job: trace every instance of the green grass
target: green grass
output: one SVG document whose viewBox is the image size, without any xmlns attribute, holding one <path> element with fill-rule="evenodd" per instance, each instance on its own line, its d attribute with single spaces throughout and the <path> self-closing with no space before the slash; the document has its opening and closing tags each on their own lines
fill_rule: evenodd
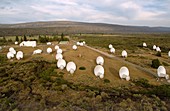
<svg viewBox="0 0 170 111">
<path fill-rule="evenodd" d="M 141 47 L 143 42 L 147 42 L 146 43 L 151 50 L 154 44 L 160 47 L 161 47 L 162 52 L 167 52 L 170 48 L 170 42 L 166 42 L 169 41 L 170 41 L 170 34 L 160 34 L 162 35 L 156 34 L 126 34 L 128 35 L 123 34 L 117 35 L 119 34 L 113 35 L 99 35 L 83 34 L 85 35 L 77 36 L 79 40 L 85 40 L 88 45 L 100 47 L 104 48 L 108 48 L 108 45 L 111 44 L 117 49 L 121 50 L 125 49 L 130 50 L 135 50 L 139 48 L 137 47 Z"/>
</svg>

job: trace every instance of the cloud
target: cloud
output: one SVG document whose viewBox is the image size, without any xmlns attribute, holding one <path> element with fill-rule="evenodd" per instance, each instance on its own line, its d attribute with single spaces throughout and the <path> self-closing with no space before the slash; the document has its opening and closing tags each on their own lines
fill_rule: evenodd
<svg viewBox="0 0 170 111">
<path fill-rule="evenodd" d="M 91 22 L 99 22 L 117 24 L 135 25 L 139 25 L 162 26 L 170 26 L 170 11 L 169 13 L 170 7 L 170 1 L 168 0 L 160 1 L 162 0 L 106 0 L 84 0 L 86 1 L 78 0 L 28 0 L 30 1 L 24 0 L 19 0 L 15 1 L 11 0 L 2 0 L 0 6 L 0 23 L 9 23 L 28 22 L 39 21 L 62 20 L 82 21 Z"/>
</svg>

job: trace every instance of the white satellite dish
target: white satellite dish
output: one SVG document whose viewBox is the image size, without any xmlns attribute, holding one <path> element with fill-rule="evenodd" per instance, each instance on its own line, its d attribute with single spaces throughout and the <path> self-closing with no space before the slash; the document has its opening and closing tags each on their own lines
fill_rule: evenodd
<svg viewBox="0 0 170 111">
<path fill-rule="evenodd" d="M 16 55 L 16 58 L 19 60 L 23 58 L 23 52 L 22 51 L 18 51 Z"/>
<path fill-rule="evenodd" d="M 156 45 L 153 45 L 153 50 L 156 50 Z"/>
<path fill-rule="evenodd" d="M 73 62 L 68 62 L 66 68 L 66 70 L 72 74 L 75 72 L 76 68 L 76 64 Z"/>
<path fill-rule="evenodd" d="M 164 66 L 159 66 L 157 70 L 158 77 L 166 77 L 164 78 L 169 79 L 169 75 L 166 74 L 166 68 L 165 70 Z"/>
<path fill-rule="evenodd" d="M 113 48 L 110 48 L 110 52 L 113 53 L 115 53 L 115 48 L 111 47 Z"/>
<path fill-rule="evenodd" d="M 15 41 L 15 45 L 18 45 L 18 41 Z"/>
<path fill-rule="evenodd" d="M 104 58 L 100 56 L 99 55 L 96 59 L 97 66 L 98 65 L 103 65 L 104 63 Z"/>
<path fill-rule="evenodd" d="M 42 50 L 40 49 L 36 49 L 38 50 L 34 50 L 33 54 L 41 54 L 42 52 Z"/>
<path fill-rule="evenodd" d="M 158 52 L 162 52 L 161 51 L 160 47 L 156 47 L 156 51 Z"/>
<path fill-rule="evenodd" d="M 16 50 L 14 50 L 10 51 L 14 54 L 16 54 Z"/>
<path fill-rule="evenodd" d="M 123 50 L 122 53 L 122 57 L 126 57 L 125 58 L 127 57 L 127 53 L 126 50 Z"/>
<path fill-rule="evenodd" d="M 55 49 L 58 50 L 59 48 L 58 44 L 57 46 L 56 44 Z"/>
<path fill-rule="evenodd" d="M 11 53 L 16 54 L 16 50 L 12 47 L 10 47 L 9 50 Z"/>
<path fill-rule="evenodd" d="M 168 53 L 168 57 L 170 57 L 170 50 Z"/>
<path fill-rule="evenodd" d="M 94 72 L 95 76 L 102 78 L 104 77 L 104 70 L 103 66 L 99 65 L 98 65 L 94 68 Z"/>
<path fill-rule="evenodd" d="M 80 46 L 84 46 L 83 42 L 80 42 Z"/>
<path fill-rule="evenodd" d="M 77 46 L 75 45 L 73 45 L 72 48 L 73 50 L 77 50 Z"/>
<path fill-rule="evenodd" d="M 58 49 L 57 52 L 58 53 L 62 54 L 63 50 L 62 52 L 62 49 Z"/>
<path fill-rule="evenodd" d="M 63 59 L 59 59 L 57 62 L 57 67 L 62 70 L 62 68 L 63 70 L 65 66 L 66 68 L 66 61 Z"/>
<path fill-rule="evenodd" d="M 47 52 L 48 54 L 52 53 L 52 48 L 48 47 L 50 48 L 47 48 Z"/>
<path fill-rule="evenodd" d="M 147 45 L 144 41 L 143 46 L 143 47 L 147 47 Z"/>
<path fill-rule="evenodd" d="M 109 49 L 113 48 L 112 44 L 109 44 Z"/>
<path fill-rule="evenodd" d="M 47 42 L 47 45 L 52 45 L 52 43 L 51 42 Z"/>
<path fill-rule="evenodd" d="M 86 43 L 84 40 L 83 42 L 84 46 Z"/>
<path fill-rule="evenodd" d="M 14 58 L 14 54 L 12 52 L 8 52 L 7 54 L 7 58 L 10 59 Z"/>
<path fill-rule="evenodd" d="M 12 47 L 10 47 L 9 50 L 9 52 L 13 52 L 11 51 L 16 50 Z"/>
<path fill-rule="evenodd" d="M 121 67 L 119 71 L 119 75 L 121 79 L 126 79 L 128 82 L 130 80 L 129 71 L 127 67 L 123 66 L 124 67 Z"/>
<path fill-rule="evenodd" d="M 24 46 L 24 43 L 22 41 L 19 45 L 20 47 Z"/>
<path fill-rule="evenodd" d="M 80 42 L 75 43 L 77 44 L 78 47 L 80 44 Z"/>
<path fill-rule="evenodd" d="M 56 56 L 56 60 L 63 59 L 63 55 L 61 53 L 57 53 Z"/>
</svg>

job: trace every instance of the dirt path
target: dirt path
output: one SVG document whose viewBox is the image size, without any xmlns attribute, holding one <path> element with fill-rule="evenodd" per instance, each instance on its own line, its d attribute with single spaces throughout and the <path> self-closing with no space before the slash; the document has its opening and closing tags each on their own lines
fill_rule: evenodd
<svg viewBox="0 0 170 111">
<path fill-rule="evenodd" d="M 153 72 L 149 70 L 138 65 L 132 63 L 124 60 L 120 58 L 113 55 L 107 53 L 94 48 L 89 46 L 85 45 L 85 47 L 97 52 L 107 57 L 117 60 L 121 61 L 134 67 L 145 72 L 149 74 L 153 77 L 157 78 L 157 75 L 155 73 L 157 72 Z"/>
</svg>

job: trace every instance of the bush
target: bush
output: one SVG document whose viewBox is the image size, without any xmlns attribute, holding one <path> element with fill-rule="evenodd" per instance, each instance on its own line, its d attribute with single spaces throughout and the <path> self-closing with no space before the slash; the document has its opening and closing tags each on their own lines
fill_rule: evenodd
<svg viewBox="0 0 170 111">
<path fill-rule="evenodd" d="M 152 86 L 150 85 L 148 80 L 143 78 L 133 81 L 135 84 L 135 85 L 147 88 Z"/>
<path fill-rule="evenodd" d="M 104 79 L 104 83 L 110 83 L 110 80 L 106 79 Z"/>
<path fill-rule="evenodd" d="M 161 57 L 161 52 L 157 52 L 156 55 L 156 56 Z"/>
<path fill-rule="evenodd" d="M 162 97 L 166 97 L 170 98 L 170 85 L 159 85 L 161 86 L 157 86 L 152 89 L 154 90 L 151 90 L 151 94 L 158 95 L 156 96 Z"/>
<path fill-rule="evenodd" d="M 86 70 L 86 68 L 82 66 L 83 67 L 79 67 L 79 70 Z"/>
<path fill-rule="evenodd" d="M 52 75 L 56 72 L 54 72 L 54 67 L 51 67 L 47 69 L 40 73 L 39 76 L 45 80 L 50 81 L 51 75 Z"/>
<path fill-rule="evenodd" d="M 158 68 L 160 65 L 160 61 L 158 59 L 154 59 L 153 61 L 152 59 L 152 63 L 151 67 L 156 68 Z"/>
</svg>

